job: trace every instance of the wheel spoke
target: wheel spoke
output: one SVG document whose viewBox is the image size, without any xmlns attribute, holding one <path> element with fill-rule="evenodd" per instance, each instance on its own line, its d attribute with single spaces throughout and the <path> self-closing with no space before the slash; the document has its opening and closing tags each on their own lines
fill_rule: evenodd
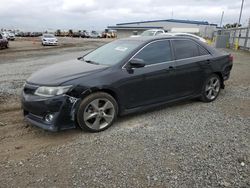
<svg viewBox="0 0 250 188">
<path fill-rule="evenodd" d="M 96 117 L 98 113 L 94 112 L 90 113 L 91 112 L 85 112 L 84 115 L 84 119 L 87 120 L 91 119 Z"/>
<path fill-rule="evenodd" d="M 108 101 L 104 104 L 103 109 L 104 110 L 105 110 L 113 108 L 113 106 L 111 102 L 109 101 Z"/>
<path fill-rule="evenodd" d="M 213 82 L 213 87 L 217 87 L 219 82 L 220 81 L 216 79 L 214 83 Z"/>
<path fill-rule="evenodd" d="M 113 117 L 113 115 L 110 115 L 105 113 L 103 116 L 103 117 L 107 123 L 110 123 L 112 121 Z"/>
<path fill-rule="evenodd" d="M 207 96 L 210 100 L 212 97 L 212 89 L 210 89 L 207 95 Z"/>
<path fill-rule="evenodd" d="M 96 117 L 96 118 L 93 124 L 92 123 L 92 128 L 98 130 L 100 127 L 100 122 L 101 118 L 100 117 Z"/>
<path fill-rule="evenodd" d="M 219 89 L 213 89 L 213 93 L 215 97 L 216 96 L 218 92 L 217 90 Z"/>
<path fill-rule="evenodd" d="M 93 101 L 89 104 L 96 110 L 99 110 L 99 99 L 97 99 Z"/>
<path fill-rule="evenodd" d="M 207 85 L 205 90 L 206 92 L 210 90 L 211 90 L 211 86 Z"/>
</svg>

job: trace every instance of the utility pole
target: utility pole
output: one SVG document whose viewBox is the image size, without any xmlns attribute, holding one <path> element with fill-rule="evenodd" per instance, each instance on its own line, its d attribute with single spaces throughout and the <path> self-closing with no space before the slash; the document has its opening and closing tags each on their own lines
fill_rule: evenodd
<svg viewBox="0 0 250 188">
<path fill-rule="evenodd" d="M 238 28 L 240 24 L 242 15 L 243 8 L 244 2 L 244 0 L 242 0 L 240 12 L 239 19 L 237 25 L 236 29 L 237 28 Z"/>
<path fill-rule="evenodd" d="M 236 28 L 234 32 L 233 44 L 236 51 L 239 47 L 239 38 L 241 34 L 241 30 L 239 31 L 239 35 L 237 39 L 236 38 L 236 32 L 239 26 L 241 19 L 243 9 L 244 1 L 245 0 L 242 0 L 240 12 L 238 23 L 236 24 Z"/>
<path fill-rule="evenodd" d="M 222 13 L 220 23 L 220 27 L 222 27 L 222 23 L 224 14 L 224 11 L 222 11 Z"/>
</svg>

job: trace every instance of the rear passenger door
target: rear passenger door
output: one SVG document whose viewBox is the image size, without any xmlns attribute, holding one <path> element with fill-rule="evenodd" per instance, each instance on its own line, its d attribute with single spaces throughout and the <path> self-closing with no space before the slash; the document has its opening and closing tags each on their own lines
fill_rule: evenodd
<svg viewBox="0 0 250 188">
<path fill-rule="evenodd" d="M 176 87 L 177 91 L 177 96 L 180 97 L 185 97 L 190 95 L 199 94 L 205 79 L 205 71 L 203 67 L 205 61 L 205 63 L 210 57 L 210 55 L 208 51 L 199 44 L 194 41 L 190 39 L 173 39 L 172 42 L 176 63 L 175 71 L 177 83 Z"/>
</svg>

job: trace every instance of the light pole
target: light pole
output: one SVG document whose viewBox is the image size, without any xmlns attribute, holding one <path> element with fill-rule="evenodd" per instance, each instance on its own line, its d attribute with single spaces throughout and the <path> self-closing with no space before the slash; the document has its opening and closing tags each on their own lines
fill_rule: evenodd
<svg viewBox="0 0 250 188">
<path fill-rule="evenodd" d="M 240 12 L 239 19 L 237 25 L 237 29 L 239 27 L 241 19 L 243 9 L 244 1 L 245 0 L 242 0 Z"/>
<path fill-rule="evenodd" d="M 244 2 L 244 0 L 242 0 L 240 12 L 238 23 L 236 24 L 236 28 L 234 34 L 233 42 L 235 50 L 237 50 L 239 47 L 239 39 L 241 34 L 241 30 L 239 30 L 239 35 L 237 39 L 236 38 L 236 33 L 238 28 L 240 24 L 242 13 Z"/>
<path fill-rule="evenodd" d="M 220 27 L 222 27 L 222 23 L 224 14 L 224 11 L 222 11 L 222 13 L 220 23 Z"/>
</svg>

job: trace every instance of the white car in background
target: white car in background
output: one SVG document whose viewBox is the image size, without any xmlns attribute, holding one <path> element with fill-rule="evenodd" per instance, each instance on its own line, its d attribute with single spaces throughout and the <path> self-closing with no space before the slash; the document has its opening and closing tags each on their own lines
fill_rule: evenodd
<svg viewBox="0 0 250 188">
<path fill-rule="evenodd" d="M 147 30 L 142 33 L 143 34 L 137 35 L 133 35 L 130 37 L 134 37 L 149 36 L 156 36 L 162 34 L 164 34 L 166 32 L 162 29 L 149 29 L 151 30 Z"/>
<path fill-rule="evenodd" d="M 8 33 L 9 40 L 10 40 L 14 41 L 15 39 L 15 34 L 11 32 Z"/>
<path fill-rule="evenodd" d="M 187 33 L 181 33 L 167 32 L 168 33 L 164 33 L 160 35 L 169 36 L 182 36 L 194 38 L 194 39 L 199 40 L 205 43 L 207 43 L 207 41 L 203 38 L 193 34 Z"/>
<path fill-rule="evenodd" d="M 50 45 L 58 45 L 58 39 L 52 34 L 43 34 L 42 37 L 42 44 L 43 46 Z"/>
</svg>

